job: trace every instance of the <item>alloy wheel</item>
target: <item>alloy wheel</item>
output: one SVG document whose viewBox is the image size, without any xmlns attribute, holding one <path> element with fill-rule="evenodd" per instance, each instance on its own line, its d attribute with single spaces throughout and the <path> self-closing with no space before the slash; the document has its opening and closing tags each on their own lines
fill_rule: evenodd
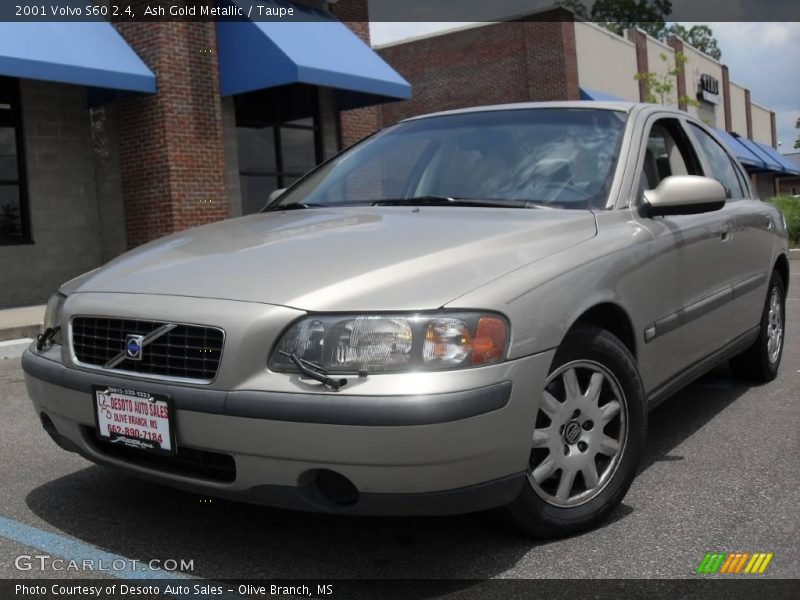
<svg viewBox="0 0 800 600">
<path fill-rule="evenodd" d="M 780 288 L 776 287 L 772 291 L 770 301 L 767 322 L 767 352 L 770 363 L 772 364 L 776 363 L 780 355 L 783 338 L 783 308 Z"/>
<path fill-rule="evenodd" d="M 603 365 L 593 361 L 584 360 L 567 363 L 556 370 L 547 378 L 538 412 L 533 436 L 528 475 L 529 484 L 543 500 L 557 507 L 574 507 L 590 501 L 604 489 L 613 476 L 622 457 L 627 436 L 627 403 L 623 392 L 615 376 Z"/>
</svg>

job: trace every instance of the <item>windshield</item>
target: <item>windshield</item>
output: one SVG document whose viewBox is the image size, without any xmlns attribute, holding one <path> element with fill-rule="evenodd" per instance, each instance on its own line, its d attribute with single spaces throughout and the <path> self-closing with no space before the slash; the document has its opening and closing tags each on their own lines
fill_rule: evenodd
<svg viewBox="0 0 800 600">
<path fill-rule="evenodd" d="M 407 203 L 414 200 L 473 201 L 479 206 L 540 206 L 581 209 L 605 207 L 625 123 L 625 114 L 611 110 L 589 109 L 542 108 L 490 111 L 439 116 L 401 123 L 385 130 L 350 149 L 310 174 L 282 196 L 272 208 Z"/>
</svg>

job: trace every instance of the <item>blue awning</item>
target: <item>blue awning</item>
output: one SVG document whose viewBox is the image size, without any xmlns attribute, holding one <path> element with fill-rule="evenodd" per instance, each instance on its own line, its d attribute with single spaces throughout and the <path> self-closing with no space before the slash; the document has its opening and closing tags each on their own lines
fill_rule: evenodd
<svg viewBox="0 0 800 600">
<path fill-rule="evenodd" d="M 612 95 L 602 92 L 594 90 L 587 88 L 581 87 L 579 88 L 580 94 L 580 99 L 583 100 L 606 101 L 621 101 L 621 99 Z"/>
<path fill-rule="evenodd" d="M 308 20 L 298 21 L 276 21 L 240 22 L 219 20 L 216 25 L 221 95 L 226 96 L 298 83 L 331 88 L 345 92 L 339 99 L 348 108 L 411 98 L 411 85 L 342 23 L 326 13 L 295 6 L 295 12 L 309 11 Z"/>
<path fill-rule="evenodd" d="M 759 157 L 764 163 L 767 170 L 771 171 L 780 172 L 784 171 L 782 165 L 769 154 L 762 149 L 759 144 L 747 138 L 739 137 L 738 141 Z"/>
<path fill-rule="evenodd" d="M 127 44 L 109 22 L 0 22 L 0 75 L 68 83 L 107 89 L 152 93 L 156 92 L 155 76 Z"/>
<path fill-rule="evenodd" d="M 734 154 L 743 165 L 750 170 L 761 171 L 767 171 L 790 175 L 800 175 L 800 167 L 782 155 L 773 147 L 718 129 L 713 130 Z"/>
<path fill-rule="evenodd" d="M 721 129 L 713 129 L 717 136 L 723 141 L 744 167 L 754 170 L 768 170 L 767 164 L 761 157 L 742 143 L 742 138 L 731 134 Z"/>
<path fill-rule="evenodd" d="M 800 175 L 800 165 L 796 164 L 784 156 L 773 147 L 762 143 L 754 142 L 761 150 L 779 164 L 785 173 L 791 175 Z"/>
</svg>

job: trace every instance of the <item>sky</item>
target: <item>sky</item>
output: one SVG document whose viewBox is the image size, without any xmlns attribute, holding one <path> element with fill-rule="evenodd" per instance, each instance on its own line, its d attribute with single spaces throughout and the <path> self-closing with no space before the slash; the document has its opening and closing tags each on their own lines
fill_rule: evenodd
<svg viewBox="0 0 800 600">
<path fill-rule="evenodd" d="M 793 145 L 800 133 L 794 126 L 800 115 L 800 22 L 718 22 L 707 24 L 712 28 L 722 53 L 722 62 L 729 65 L 731 80 L 751 90 L 751 100 L 767 108 L 775 111 L 780 149 L 784 153 L 793 151 Z M 370 24 L 373 45 L 378 45 L 433 32 L 451 29 L 468 24 L 463 22 L 409 23 L 374 22 Z M 694 23 L 683 23 L 688 27 Z"/>
</svg>

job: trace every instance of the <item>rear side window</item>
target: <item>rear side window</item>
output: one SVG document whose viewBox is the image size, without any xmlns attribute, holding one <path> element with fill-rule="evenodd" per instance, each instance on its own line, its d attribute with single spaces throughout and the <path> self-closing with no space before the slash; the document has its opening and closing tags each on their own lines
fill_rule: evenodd
<svg viewBox="0 0 800 600">
<path fill-rule="evenodd" d="M 709 164 L 711 171 L 708 175 L 720 182 L 725 189 L 727 198 L 743 198 L 745 194 L 735 168 L 730 157 L 720 144 L 701 128 L 693 123 L 690 123 L 696 139 Z"/>
<path fill-rule="evenodd" d="M 732 159 L 730 159 L 738 180 L 741 188 L 743 192 L 742 197 L 750 197 L 749 187 L 748 185 L 746 176 L 742 169 L 735 164 Z"/>
</svg>

